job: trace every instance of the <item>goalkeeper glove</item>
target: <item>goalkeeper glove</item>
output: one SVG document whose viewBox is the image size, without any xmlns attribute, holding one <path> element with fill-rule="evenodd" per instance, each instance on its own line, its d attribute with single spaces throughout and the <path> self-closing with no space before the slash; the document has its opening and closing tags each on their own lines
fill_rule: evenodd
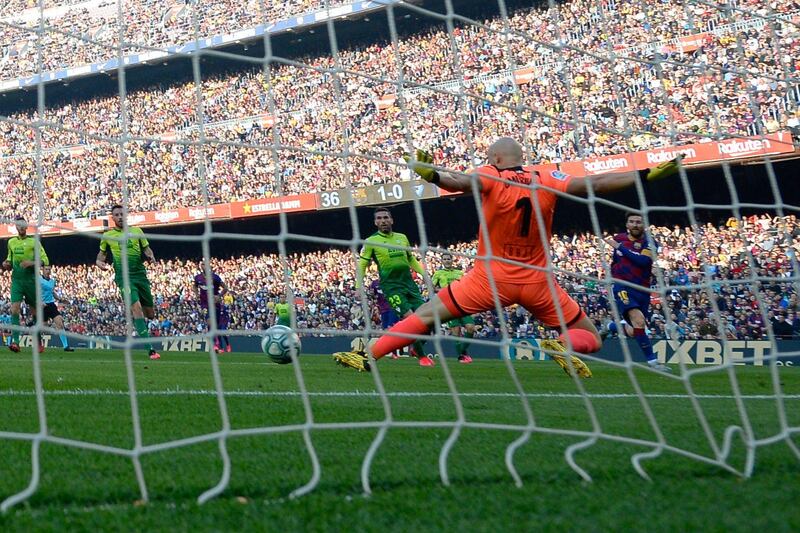
<svg viewBox="0 0 800 533">
<path fill-rule="evenodd" d="M 653 168 L 641 171 L 642 177 L 648 181 L 657 181 L 671 176 L 678 173 L 678 166 L 683 156 L 679 156 L 671 160 L 663 163 Z"/>
<path fill-rule="evenodd" d="M 404 154 L 404 159 L 408 164 L 409 168 L 421 177 L 424 181 L 435 184 L 438 183 L 440 178 L 438 172 L 434 169 L 428 166 L 419 165 L 420 163 L 429 165 L 433 163 L 433 157 L 427 152 L 418 148 L 415 152 L 414 160 L 408 153 Z"/>
</svg>

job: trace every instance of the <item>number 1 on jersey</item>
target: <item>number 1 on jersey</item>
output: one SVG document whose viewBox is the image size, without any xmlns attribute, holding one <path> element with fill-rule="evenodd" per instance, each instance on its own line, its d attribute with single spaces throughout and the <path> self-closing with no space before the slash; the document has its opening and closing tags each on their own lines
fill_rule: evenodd
<svg viewBox="0 0 800 533">
<path fill-rule="evenodd" d="M 519 234 L 520 237 L 528 237 L 530 230 L 532 211 L 532 205 L 530 197 L 524 197 L 517 200 L 514 208 L 523 210 Z"/>
</svg>

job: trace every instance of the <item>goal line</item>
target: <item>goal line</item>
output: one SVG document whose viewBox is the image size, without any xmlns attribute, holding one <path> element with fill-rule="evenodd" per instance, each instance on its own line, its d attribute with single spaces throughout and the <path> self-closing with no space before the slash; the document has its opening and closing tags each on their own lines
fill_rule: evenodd
<svg viewBox="0 0 800 533">
<path fill-rule="evenodd" d="M 738 398 L 746 400 L 776 400 L 778 396 L 769 394 L 742 394 L 738 395 L 726 394 L 704 394 L 648 393 L 639 394 L 631 393 L 571 393 L 541 392 L 539 393 L 524 393 L 525 398 L 583 399 L 587 397 L 593 399 L 637 399 L 643 396 L 649 399 L 707 399 L 734 400 Z M 223 392 L 224 396 L 235 397 L 294 397 L 367 398 L 371 397 L 379 398 L 383 395 L 376 391 L 325 391 L 321 392 L 232 390 Z M 129 397 L 130 391 L 117 389 L 67 389 L 63 390 L 47 390 L 43 392 L 45 396 L 57 397 L 62 396 L 118 396 Z M 216 397 L 217 391 L 209 389 L 165 389 L 163 390 L 137 390 L 138 396 L 205 396 Z M 405 398 L 454 397 L 453 393 L 445 392 L 403 391 L 387 392 L 383 394 L 388 397 Z M 508 392 L 455 392 L 456 396 L 466 398 L 518 398 L 521 394 Z M 31 390 L 10 390 L 0 390 L 0 397 L 23 397 L 36 396 L 36 392 Z M 778 397 L 786 400 L 800 400 L 800 394 L 786 394 Z"/>
</svg>

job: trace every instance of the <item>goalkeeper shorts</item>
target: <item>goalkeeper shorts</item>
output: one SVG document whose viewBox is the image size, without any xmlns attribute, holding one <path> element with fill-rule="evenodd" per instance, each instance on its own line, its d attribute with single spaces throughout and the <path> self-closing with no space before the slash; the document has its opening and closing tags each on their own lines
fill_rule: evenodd
<svg viewBox="0 0 800 533">
<path fill-rule="evenodd" d="M 502 307 L 519 304 L 531 313 L 533 317 L 550 327 L 571 326 L 583 317 L 584 313 L 578 304 L 553 280 L 553 287 L 546 281 L 524 284 L 496 282 L 499 302 Z M 496 309 L 492 288 L 486 275 L 482 270 L 474 269 L 462 278 L 450 284 L 437 294 L 448 309 L 456 318 Z M 559 320 L 559 307 L 564 321 Z"/>
</svg>

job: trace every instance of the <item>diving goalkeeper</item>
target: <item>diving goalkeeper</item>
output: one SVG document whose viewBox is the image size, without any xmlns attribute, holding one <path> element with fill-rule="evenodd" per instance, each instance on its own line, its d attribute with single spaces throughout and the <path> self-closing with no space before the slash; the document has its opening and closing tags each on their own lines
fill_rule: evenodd
<svg viewBox="0 0 800 533">
<path fill-rule="evenodd" d="M 411 338 L 392 334 L 423 335 L 428 333 L 438 317 L 443 322 L 495 308 L 495 293 L 503 307 L 518 303 L 546 325 L 561 330 L 560 340 L 544 340 L 540 344 L 565 371 L 586 378 L 593 375 L 587 365 L 573 354 L 569 361 L 557 352 L 566 352 L 565 340 L 579 354 L 599 351 L 602 341 L 594 325 L 579 306 L 559 285 L 547 267 L 552 221 L 558 194 L 586 196 L 590 189 L 599 196 L 632 187 L 639 178 L 647 182 L 665 178 L 678 172 L 678 161 L 674 160 L 644 171 L 576 178 L 559 171 L 542 171 L 533 166 L 525 166 L 522 146 L 511 138 L 499 138 L 488 149 L 488 164 L 466 174 L 437 171 L 432 165 L 432 156 L 418 149 L 415 159 L 408 159 L 410 168 L 425 180 L 451 192 L 476 192 L 480 194 L 483 215 L 487 228 L 479 233 L 479 247 L 474 269 L 447 287 L 398 323 L 368 349 L 375 360 L 411 342 Z M 369 363 L 356 353 L 336 354 L 337 362 L 359 370 L 369 370 Z"/>
</svg>

